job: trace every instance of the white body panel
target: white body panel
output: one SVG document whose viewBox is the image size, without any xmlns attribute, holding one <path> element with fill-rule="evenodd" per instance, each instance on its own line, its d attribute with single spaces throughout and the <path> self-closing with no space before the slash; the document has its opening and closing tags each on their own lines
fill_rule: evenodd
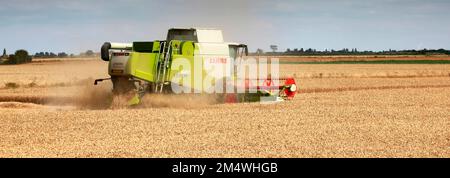
<svg viewBox="0 0 450 178">
<path fill-rule="evenodd" d="M 131 49 L 133 45 L 131 44 L 133 43 L 111 43 L 111 49 Z"/>
<path fill-rule="evenodd" d="M 203 70 L 207 72 L 210 77 L 217 79 L 221 79 L 225 77 L 231 77 L 231 72 L 232 62 L 229 53 L 229 47 L 227 43 L 197 43 L 198 51 L 197 55 L 202 58 L 203 64 Z"/>
<path fill-rule="evenodd" d="M 222 32 L 221 30 L 211 29 L 196 29 L 197 37 L 199 43 L 222 43 L 224 42 Z"/>
<path fill-rule="evenodd" d="M 227 43 L 197 43 L 198 49 L 198 53 L 195 54 L 204 55 L 225 55 L 229 56 L 229 47 Z"/>
</svg>

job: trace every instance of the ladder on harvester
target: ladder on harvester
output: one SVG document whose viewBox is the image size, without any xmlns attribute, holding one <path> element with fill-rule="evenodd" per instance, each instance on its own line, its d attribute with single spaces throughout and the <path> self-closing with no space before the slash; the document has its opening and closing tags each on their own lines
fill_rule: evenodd
<svg viewBox="0 0 450 178">
<path fill-rule="evenodd" d="M 171 55 L 171 50 L 172 50 L 171 46 L 171 42 L 169 42 L 167 46 L 167 50 L 166 51 L 166 46 L 167 42 L 165 41 L 166 42 L 161 42 L 162 46 L 163 47 L 159 49 L 158 56 L 158 61 L 157 74 L 155 84 L 155 93 L 162 93 L 163 91 L 164 83 L 166 79 L 167 69 L 168 71 Z"/>
<path fill-rule="evenodd" d="M 171 44 L 170 42 L 166 52 L 166 46 L 167 42 L 163 41 L 159 45 L 163 47 L 159 49 L 157 59 L 158 59 L 156 77 L 154 85 L 154 90 L 152 90 L 156 93 L 161 93 L 163 92 L 163 88 L 166 77 L 165 78 L 168 69 L 171 55 Z M 144 82 L 144 84 L 139 86 L 137 89 L 137 94 L 132 99 L 128 101 L 128 105 L 132 106 L 135 105 L 139 104 L 141 100 L 148 88 L 149 87 L 148 82 Z"/>
</svg>

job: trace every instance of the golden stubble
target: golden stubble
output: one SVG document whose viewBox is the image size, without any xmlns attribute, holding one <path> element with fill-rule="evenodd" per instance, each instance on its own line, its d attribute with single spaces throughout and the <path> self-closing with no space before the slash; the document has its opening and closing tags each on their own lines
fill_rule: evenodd
<svg viewBox="0 0 450 178">
<path fill-rule="evenodd" d="M 10 66 L 15 70 L 3 67 L 1 73 L 10 77 L 0 79 L 5 82 L 20 82 L 19 88 L 0 88 L 0 139 L 0 157 L 450 157 L 450 121 L 448 113 L 450 113 L 450 77 L 438 75 L 449 70 L 447 65 L 281 65 L 281 72 L 290 75 L 295 75 L 300 91 L 294 100 L 275 104 L 246 103 L 230 104 L 220 104 L 209 96 L 175 95 L 145 95 L 142 106 L 130 108 L 125 105 L 130 96 L 124 95 L 117 100 L 111 96 L 111 84 L 107 82 L 96 86 L 89 82 L 89 78 L 100 78 L 105 76 L 104 62 L 84 61 L 75 65 L 87 67 L 86 73 L 45 71 L 58 69 L 58 63 L 41 62 L 35 69 L 35 76 L 41 76 L 46 82 L 36 81 L 37 86 L 25 87 L 31 75 L 21 72 L 31 68 L 27 65 Z M 76 77 L 82 82 L 76 82 L 61 86 L 51 84 L 62 82 L 59 77 L 54 75 L 64 75 L 68 79 Z M 437 75 L 405 76 L 426 70 Z M 395 77 L 383 77 L 377 76 L 390 73 Z M 334 73 L 343 73 L 343 77 L 335 77 Z"/>
</svg>

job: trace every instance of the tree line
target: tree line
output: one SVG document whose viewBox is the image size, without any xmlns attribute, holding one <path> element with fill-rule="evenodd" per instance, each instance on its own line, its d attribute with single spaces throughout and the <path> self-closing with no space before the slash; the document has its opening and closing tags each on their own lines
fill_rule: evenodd
<svg viewBox="0 0 450 178">
<path fill-rule="evenodd" d="M 86 52 L 81 53 L 78 55 L 70 54 L 70 55 L 64 52 L 57 53 L 49 52 L 38 52 L 33 55 L 30 55 L 27 50 L 22 49 L 18 50 L 13 54 L 7 54 L 6 49 L 3 49 L 3 53 L 0 57 L 0 64 L 19 64 L 31 62 L 33 58 L 58 58 L 79 57 L 92 57 L 98 55 L 98 54 L 91 50 L 87 50 Z"/>
<path fill-rule="evenodd" d="M 16 64 L 27 63 L 32 61 L 32 57 L 29 55 L 27 51 L 22 49 L 18 50 L 13 54 L 7 56 L 6 49 L 3 50 L 3 54 L 0 58 L 0 64 Z"/>
<path fill-rule="evenodd" d="M 78 55 L 73 54 L 68 54 L 65 52 L 56 53 L 50 52 L 38 52 L 33 55 L 34 58 L 58 58 L 75 57 L 92 57 L 96 55 L 94 51 L 90 50 L 87 50 L 87 51 Z"/>
<path fill-rule="evenodd" d="M 429 49 L 413 50 L 415 49 L 407 50 L 394 50 L 388 49 L 390 50 L 376 51 L 361 51 L 356 48 L 348 49 L 350 48 L 345 48 L 340 50 L 328 49 L 322 50 L 318 50 L 310 48 L 306 49 L 302 48 L 298 49 L 298 48 L 293 49 L 287 48 L 287 50 L 283 52 L 279 52 L 273 51 L 269 52 L 265 52 L 261 49 L 257 49 L 254 55 L 277 55 L 284 56 L 282 55 L 290 56 L 288 55 L 302 56 L 302 55 L 306 56 L 310 56 L 341 55 L 450 55 L 450 50 L 442 49 Z"/>
</svg>

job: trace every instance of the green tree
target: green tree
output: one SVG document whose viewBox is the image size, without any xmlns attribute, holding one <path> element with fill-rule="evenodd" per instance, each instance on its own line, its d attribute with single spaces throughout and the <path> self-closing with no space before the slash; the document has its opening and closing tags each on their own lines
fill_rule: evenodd
<svg viewBox="0 0 450 178">
<path fill-rule="evenodd" d="M 6 57 L 7 53 L 6 55 L 6 49 L 4 48 L 2 57 Z"/>
<path fill-rule="evenodd" d="M 57 56 L 61 58 L 69 57 L 68 56 L 68 54 L 64 52 L 61 52 L 60 54 L 59 52 Z"/>
<path fill-rule="evenodd" d="M 276 45 L 270 45 L 271 50 L 272 48 L 273 53 L 274 53 L 278 50 L 278 46 Z"/>
<path fill-rule="evenodd" d="M 256 52 L 258 54 L 263 54 L 264 52 L 262 49 L 258 48 Z"/>
<path fill-rule="evenodd" d="M 10 55 L 7 63 L 12 64 L 20 64 L 24 63 L 31 62 L 32 58 L 31 57 L 26 50 L 20 49 L 22 50 L 17 50 L 14 55 Z"/>
<path fill-rule="evenodd" d="M 86 56 L 90 56 L 88 57 L 94 56 L 94 52 L 91 50 L 87 50 L 85 54 Z"/>
</svg>

